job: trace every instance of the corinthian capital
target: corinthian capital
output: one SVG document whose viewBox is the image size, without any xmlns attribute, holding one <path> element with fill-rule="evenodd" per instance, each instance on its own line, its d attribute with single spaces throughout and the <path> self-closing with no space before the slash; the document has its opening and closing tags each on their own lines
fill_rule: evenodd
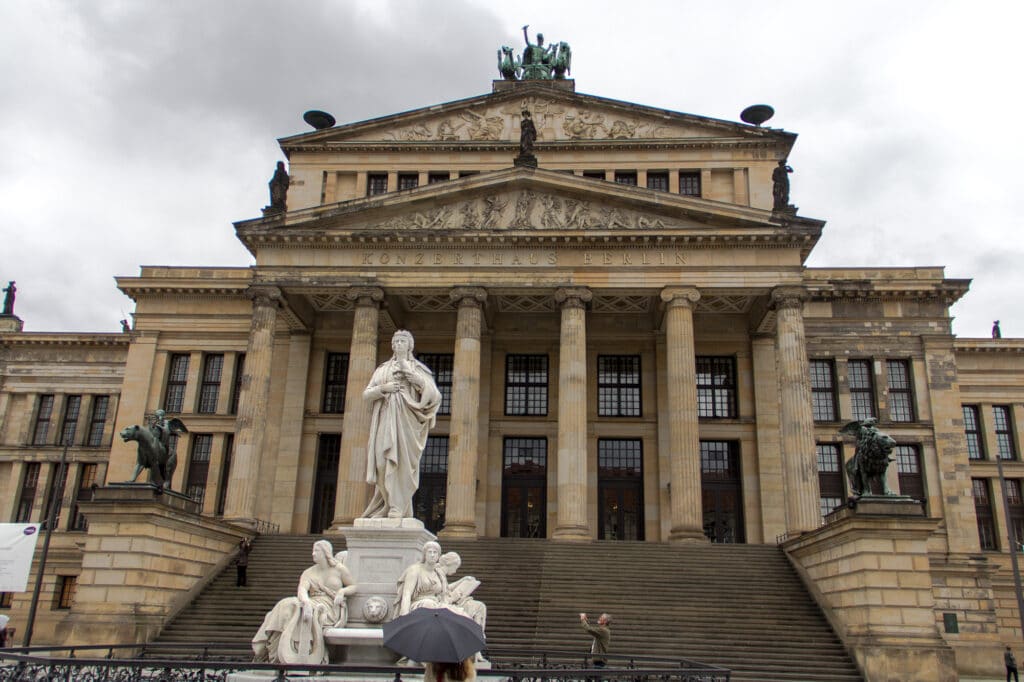
<svg viewBox="0 0 1024 682">
<path fill-rule="evenodd" d="M 777 310 L 792 309 L 802 310 L 804 302 L 809 299 L 809 294 L 805 288 L 796 286 L 781 286 L 772 290 L 771 295 L 772 306 Z"/>
<path fill-rule="evenodd" d="M 456 287 L 451 290 L 449 294 L 451 301 L 460 307 L 464 306 L 479 307 L 486 301 L 487 293 L 485 289 L 480 287 Z"/>
<path fill-rule="evenodd" d="M 589 288 L 583 287 L 564 287 L 556 290 L 554 296 L 555 299 L 563 309 L 568 308 L 584 308 L 586 303 L 592 299 L 593 295 Z"/>
<path fill-rule="evenodd" d="M 661 291 L 660 298 L 669 307 L 681 306 L 691 308 L 701 297 L 699 291 L 693 287 L 666 287 Z"/>
<path fill-rule="evenodd" d="M 350 287 L 345 293 L 345 297 L 349 300 L 354 302 L 357 307 L 370 307 L 379 305 L 384 298 L 384 292 L 382 288 L 378 287 L 365 286 L 363 287 Z"/>
</svg>

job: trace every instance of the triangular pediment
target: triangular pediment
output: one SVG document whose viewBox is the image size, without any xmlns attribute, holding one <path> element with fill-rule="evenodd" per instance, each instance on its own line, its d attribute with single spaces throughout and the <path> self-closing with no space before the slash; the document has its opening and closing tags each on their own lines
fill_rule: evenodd
<svg viewBox="0 0 1024 682">
<path fill-rule="evenodd" d="M 796 136 L 782 131 L 648 107 L 595 96 L 554 90 L 523 84 L 506 92 L 496 93 L 282 139 L 282 147 L 286 150 L 312 145 L 387 143 L 497 143 L 518 141 L 522 110 L 530 110 L 538 132 L 538 145 L 582 141 L 753 139 L 783 140 L 791 143 Z"/>
<path fill-rule="evenodd" d="M 442 233 L 465 235 L 505 233 L 599 234 L 618 233 L 744 232 L 759 231 L 770 233 L 809 229 L 819 231 L 821 222 L 796 218 L 797 225 L 780 223 L 770 212 L 697 198 L 585 178 L 561 172 L 520 168 L 512 168 L 394 193 L 284 214 L 275 218 L 239 223 L 240 232 L 271 230 L 280 234 L 314 231 L 321 234 L 351 234 Z"/>
</svg>

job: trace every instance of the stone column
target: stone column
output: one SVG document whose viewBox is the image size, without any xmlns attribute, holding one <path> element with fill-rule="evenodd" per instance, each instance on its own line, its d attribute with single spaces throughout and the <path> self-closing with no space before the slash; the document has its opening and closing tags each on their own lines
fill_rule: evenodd
<svg viewBox="0 0 1024 682">
<path fill-rule="evenodd" d="M 557 524 L 552 537 L 558 540 L 585 541 L 593 538 L 587 522 L 587 425 L 586 318 L 585 305 L 593 296 L 587 288 L 559 288 L 555 293 L 555 299 L 561 306 L 558 413 L 557 491 Z"/>
<path fill-rule="evenodd" d="M 771 297 L 776 312 L 776 333 L 783 468 L 787 520 L 785 529 L 791 535 L 818 528 L 821 524 L 819 501 L 819 486 L 815 448 L 814 428 L 809 371 L 802 311 L 808 293 L 800 287 L 780 287 L 773 290 Z"/>
<path fill-rule="evenodd" d="M 697 289 L 690 287 L 666 287 L 661 293 L 661 299 L 665 302 L 666 360 L 669 424 L 670 489 L 670 542 L 704 542 L 700 456 L 693 317 L 693 306 L 701 298 Z"/>
<path fill-rule="evenodd" d="M 379 306 L 384 297 L 383 289 L 376 287 L 353 287 L 345 294 L 355 305 L 346 390 L 345 405 L 333 528 L 350 525 L 361 516 L 367 502 L 366 460 L 371 410 L 369 405 L 363 398 L 363 393 L 369 382 L 376 367 L 378 338 Z"/>
<path fill-rule="evenodd" d="M 478 534 L 476 523 L 476 479 L 478 452 L 481 358 L 482 305 L 486 299 L 486 291 L 481 288 L 459 287 L 450 292 L 450 297 L 458 306 L 452 385 L 448 475 L 447 480 L 445 524 L 440 537 L 463 537 L 476 538 Z"/>
<path fill-rule="evenodd" d="M 244 371 L 241 383 L 235 430 L 235 443 L 230 472 L 224 515 L 225 520 L 250 524 L 255 523 L 256 496 L 262 457 L 270 389 L 270 379 L 277 312 L 282 299 L 282 290 L 272 286 L 251 286 L 248 293 L 254 304 Z"/>
</svg>

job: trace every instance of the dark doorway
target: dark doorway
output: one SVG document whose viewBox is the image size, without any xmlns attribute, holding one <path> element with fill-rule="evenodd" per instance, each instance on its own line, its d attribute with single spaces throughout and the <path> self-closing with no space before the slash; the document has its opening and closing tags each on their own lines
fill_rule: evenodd
<svg viewBox="0 0 1024 682">
<path fill-rule="evenodd" d="M 642 445 L 640 439 L 600 439 L 598 443 L 598 538 L 605 540 L 644 540 L 644 533 L 642 482 Z"/>
<path fill-rule="evenodd" d="M 503 454 L 502 511 L 502 537 L 546 538 L 547 441 L 543 438 L 518 438 L 507 437 L 504 441 Z"/>
<path fill-rule="evenodd" d="M 734 441 L 700 441 L 702 474 L 703 526 L 706 537 L 713 543 L 741 543 L 745 541 L 742 510 L 738 443 Z"/>
<path fill-rule="evenodd" d="M 449 436 L 429 436 L 420 463 L 420 480 L 419 487 L 413 498 L 413 512 L 415 517 L 424 523 L 426 529 L 436 534 L 443 528 L 445 520 Z"/>
<path fill-rule="evenodd" d="M 341 434 L 319 434 L 315 477 L 314 481 L 312 510 L 310 522 L 310 533 L 317 534 L 330 527 L 334 517 L 341 439 Z"/>
</svg>

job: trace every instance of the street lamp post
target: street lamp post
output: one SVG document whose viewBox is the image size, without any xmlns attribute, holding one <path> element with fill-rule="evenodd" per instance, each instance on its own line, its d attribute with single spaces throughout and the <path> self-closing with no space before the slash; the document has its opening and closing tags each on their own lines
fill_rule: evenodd
<svg viewBox="0 0 1024 682">
<path fill-rule="evenodd" d="M 1010 559 L 1014 581 L 1015 591 L 1022 636 L 1024 638 L 1024 591 L 1022 591 L 1022 585 L 1018 559 L 1018 552 L 1020 539 L 1015 537 L 1014 527 L 1010 519 L 1010 511 L 1001 455 L 996 453 L 997 472 L 1000 485 L 1004 516 L 1006 520 L 1010 551 Z"/>
</svg>

